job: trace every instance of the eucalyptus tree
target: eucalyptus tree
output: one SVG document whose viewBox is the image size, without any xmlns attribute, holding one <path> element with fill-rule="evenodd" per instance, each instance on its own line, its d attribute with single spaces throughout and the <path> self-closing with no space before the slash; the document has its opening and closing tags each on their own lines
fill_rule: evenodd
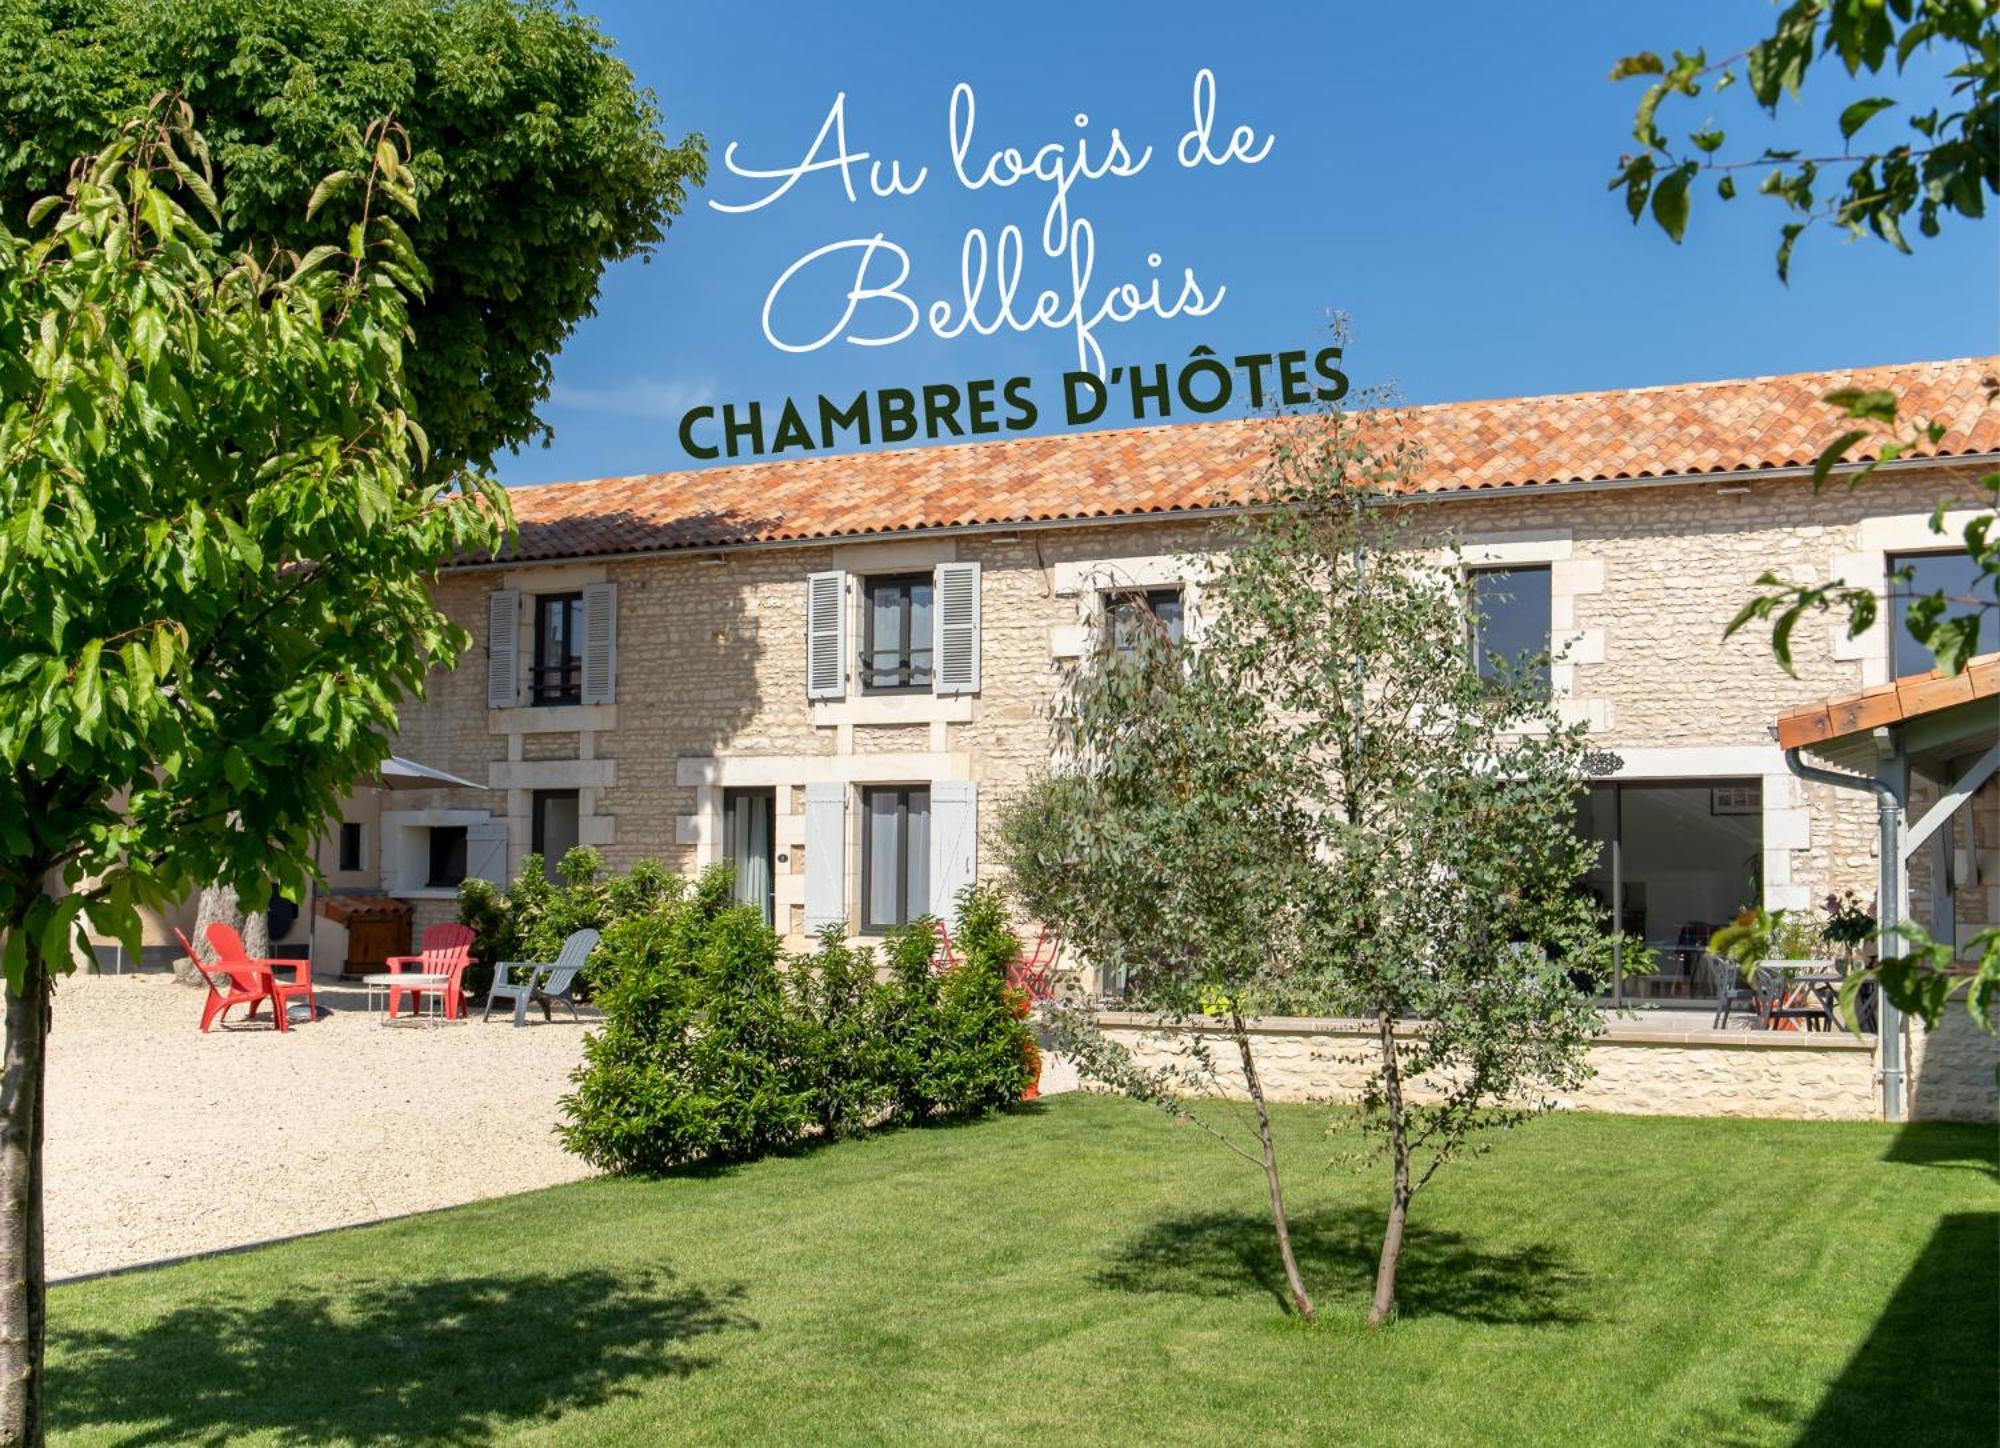
<svg viewBox="0 0 2000 1448">
<path fill-rule="evenodd" d="M 227 253 L 210 230 L 221 207 L 206 149 L 184 104 L 160 99 L 28 212 L 25 238 L 0 227 L 0 914 L 6 982 L 4 1080 L 0 1080 L 0 1443 L 40 1442 L 44 1316 L 41 1155 L 45 1050 L 57 979 L 78 963 L 84 923 L 137 947 L 140 906 L 162 907 L 209 880 L 232 884 L 255 910 L 274 881 L 299 897 L 317 831 L 349 786 L 384 759 L 400 701 L 471 642 L 433 604 L 427 582 L 455 552 L 491 552 L 508 524 L 505 492 L 484 479 L 417 484 L 426 439 L 410 413 L 402 368 L 410 305 L 425 277 L 398 219 L 416 211 L 405 135 L 391 123 L 371 127 L 364 168 L 326 177 L 313 200 L 346 217 L 345 243 L 292 252 Z"/>
<path fill-rule="evenodd" d="M 1195 1121 L 1261 1170 L 1293 1305 L 1309 1321 L 1316 1311 L 1291 1242 L 1254 1016 L 1259 1012 L 1353 1016 L 1361 1044 L 1348 1083 L 1358 1080 L 1359 1111 L 1335 1114 L 1365 1134 L 1353 1158 L 1389 1161 L 1390 1197 L 1369 1324 L 1389 1318 L 1408 1213 L 1415 1195 L 1484 1128 L 1516 1123 L 1586 1076 L 1585 1047 L 1600 1025 L 1591 1000 L 1604 957 L 1597 910 L 1578 887 L 1591 853 L 1573 825 L 1582 782 L 1582 732 L 1560 720 L 1532 659 L 1483 672 L 1469 647 L 1472 595 L 1449 542 L 1420 533 L 1406 497 L 1417 463 L 1388 412 L 1275 421 L 1268 470 L 1219 554 L 1200 563 L 1199 638 L 1179 646 L 1155 629 L 1126 657 L 1107 655 L 1075 669 L 1054 711 L 1054 756 L 1063 762 L 1009 805 L 1001 829 L 1003 857 L 1027 908 L 1060 924 L 1088 960 L 1124 981 L 1131 1005 L 1157 1014 L 1169 1065 L 1120 1049 L 1078 1003 L 1058 1013 L 1058 1032 L 1087 1075 Z M 1252 1107 L 1246 1127 L 1233 1126 L 1216 1097 L 1242 1094 Z"/>
</svg>

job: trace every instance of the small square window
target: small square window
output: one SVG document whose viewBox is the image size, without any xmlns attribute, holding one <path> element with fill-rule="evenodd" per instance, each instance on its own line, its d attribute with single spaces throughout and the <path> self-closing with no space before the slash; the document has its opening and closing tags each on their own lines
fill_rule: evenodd
<svg viewBox="0 0 2000 1448">
<path fill-rule="evenodd" d="M 860 673 L 864 689 L 869 692 L 928 691 L 933 685 L 933 627 L 934 584 L 931 573 L 872 577 L 864 579 L 865 625 Z"/>
<path fill-rule="evenodd" d="M 1551 570 L 1548 566 L 1482 568 L 1470 572 L 1473 608 L 1472 641 L 1475 665 L 1482 679 L 1493 686 L 1527 681 L 1545 696 L 1550 688 L 1549 658 L 1551 642 Z"/>
<path fill-rule="evenodd" d="M 456 888 L 466 877 L 467 853 L 467 830 L 465 826 L 434 826 L 429 829 L 428 872 L 425 886 L 432 888 Z"/>
<path fill-rule="evenodd" d="M 582 670 L 583 594 L 579 592 L 536 596 L 535 603 L 535 640 L 531 695 L 532 703 L 539 706 L 579 704 L 581 700 Z"/>
<path fill-rule="evenodd" d="M 1148 631 L 1155 631 L 1170 645 L 1178 645 L 1183 638 L 1184 604 L 1182 589 L 1174 586 L 1106 592 L 1103 598 L 1103 622 L 1102 637 L 1107 648 L 1120 657 L 1135 657 Z"/>
<path fill-rule="evenodd" d="M 338 846 L 338 869 L 344 872 L 358 872 L 364 868 L 364 827 L 359 821 L 343 821 L 339 827 Z"/>
</svg>

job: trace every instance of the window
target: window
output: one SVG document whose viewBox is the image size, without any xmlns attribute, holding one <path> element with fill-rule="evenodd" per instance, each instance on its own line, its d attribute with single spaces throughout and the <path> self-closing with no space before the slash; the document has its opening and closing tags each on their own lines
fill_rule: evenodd
<svg viewBox="0 0 2000 1448">
<path fill-rule="evenodd" d="M 1707 952 L 1709 936 L 1745 908 L 1762 902 L 1762 781 L 1753 778 L 1594 783 L 1583 806 L 1580 829 L 1599 846 L 1597 861 L 1582 883 L 1622 934 L 1611 993 L 1617 1003 L 1714 1004 L 1719 968 Z"/>
<path fill-rule="evenodd" d="M 364 839 L 362 823 L 354 821 L 343 821 L 339 827 L 338 844 L 338 870 L 346 872 L 358 872 L 364 868 L 363 845 Z"/>
<path fill-rule="evenodd" d="M 933 577 L 928 573 L 867 578 L 863 583 L 866 615 L 861 674 L 865 691 L 928 690 L 933 683 Z"/>
<path fill-rule="evenodd" d="M 862 894 L 862 930 L 873 933 L 906 923 L 929 910 L 929 852 L 930 790 L 922 786 L 863 789 Z"/>
<path fill-rule="evenodd" d="M 531 849 L 542 858 L 545 877 L 552 882 L 560 881 L 559 866 L 564 855 L 579 843 L 579 793 L 574 790 L 537 790 L 532 794 Z"/>
<path fill-rule="evenodd" d="M 1103 636 L 1106 646 L 1119 657 L 1132 657 L 1138 652 L 1141 641 L 1149 630 L 1159 630 L 1170 645 L 1182 642 L 1184 615 L 1183 591 L 1178 587 L 1162 587 L 1153 589 L 1116 591 L 1105 594 Z"/>
<path fill-rule="evenodd" d="M 535 599 L 535 643 L 530 702 L 536 705 L 580 704 L 582 696 L 583 593 L 540 595 Z"/>
<path fill-rule="evenodd" d="M 1960 551 L 1889 556 L 1888 563 L 1892 601 L 1892 673 L 1896 677 L 1925 673 L 1937 666 L 1932 653 L 1909 633 L 1907 623 L 1911 602 L 1940 592 L 1944 595 L 1946 606 L 1943 617 L 1961 617 L 1981 608 L 1980 574 L 1969 553 Z M 1991 597 L 1985 597 L 1973 656 L 2000 650 L 2000 613 Z M 1907 582 L 1897 576 L 1904 569 L 1910 570 Z"/>
<path fill-rule="evenodd" d="M 467 876 L 467 827 L 462 826 L 433 826 L 429 830 L 427 888 L 456 888 Z"/>
<path fill-rule="evenodd" d="M 770 789 L 728 789 L 724 791 L 723 856 L 733 869 L 733 899 L 759 908 L 767 925 L 774 921 L 774 889 L 773 814 L 775 806 L 775 791 Z"/>
<path fill-rule="evenodd" d="M 1474 661 L 1482 679 L 1493 685 L 1528 681 L 1545 695 L 1550 688 L 1549 659 L 1551 632 L 1551 570 L 1548 566 L 1475 569 L 1470 574 L 1474 615 L 1472 631 Z"/>
</svg>

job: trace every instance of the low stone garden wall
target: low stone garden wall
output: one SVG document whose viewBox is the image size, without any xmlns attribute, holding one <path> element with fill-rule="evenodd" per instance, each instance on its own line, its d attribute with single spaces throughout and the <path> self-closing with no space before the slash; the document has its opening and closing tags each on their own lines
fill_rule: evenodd
<svg viewBox="0 0 2000 1448">
<path fill-rule="evenodd" d="M 1706 1029 L 1707 1017 L 1690 1012 L 1685 1030 L 1654 1020 L 1635 1025 L 1617 1022 L 1589 1048 L 1595 1075 L 1560 1104 L 1567 1108 L 1630 1114 L 1759 1117 L 1818 1120 L 1874 1120 L 1880 1113 L 1875 1041 L 1846 1034 Z M 1270 1098 L 1278 1100 L 1347 1100 L 1356 1097 L 1376 1043 L 1372 1022 L 1330 1018 L 1268 1018 L 1255 1021 L 1258 1068 Z M 1960 1011 L 1929 1041 L 1919 1026 L 1913 1034 L 1911 1112 L 1916 1119 L 1996 1120 L 1995 1064 L 2000 1062 L 2000 1043 L 1976 1030 Z M 1168 1065 L 1180 1048 L 1159 1035 L 1157 1018 L 1145 1014 L 1109 1012 L 1098 1016 L 1100 1027 L 1147 1065 Z M 1229 1090 L 1243 1089 L 1226 1036 L 1216 1029 L 1211 1042 Z"/>
</svg>

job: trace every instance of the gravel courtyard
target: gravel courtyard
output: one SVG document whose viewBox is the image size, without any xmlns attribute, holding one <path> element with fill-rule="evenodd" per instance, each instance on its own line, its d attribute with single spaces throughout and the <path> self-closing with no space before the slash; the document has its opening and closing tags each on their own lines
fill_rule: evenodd
<svg viewBox="0 0 2000 1448">
<path fill-rule="evenodd" d="M 206 1036 L 197 1029 L 204 993 L 152 973 L 68 978 L 57 987 L 51 1038 L 46 1128 L 47 1273 L 57 1279 L 452 1205 L 579 1179 L 591 1171 L 563 1150 L 552 1129 L 584 1032 L 560 1007 L 552 1025 L 534 1011 L 518 1031 L 505 1021 L 383 1025 L 358 987 L 321 986 L 319 1019 L 279 1036 L 267 1021 L 238 1027 L 241 1007 Z"/>
</svg>

